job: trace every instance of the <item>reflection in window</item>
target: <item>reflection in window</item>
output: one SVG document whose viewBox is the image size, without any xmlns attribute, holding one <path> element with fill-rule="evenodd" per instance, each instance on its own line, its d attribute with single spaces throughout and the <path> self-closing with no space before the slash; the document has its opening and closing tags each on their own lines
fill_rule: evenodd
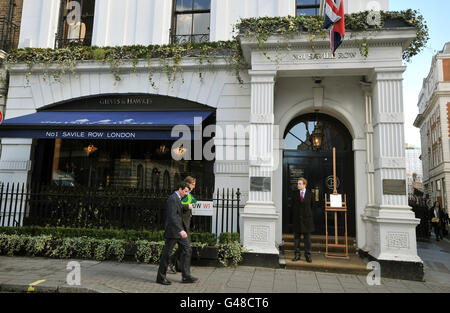
<svg viewBox="0 0 450 313">
<path fill-rule="evenodd" d="M 172 33 L 172 43 L 201 42 L 209 41 L 210 27 L 210 0 L 174 0 L 174 17 Z"/>
<path fill-rule="evenodd" d="M 154 168 L 152 172 L 152 186 L 153 190 L 159 190 L 160 188 L 160 179 L 159 181 L 160 175 L 160 170 L 159 172 L 158 168 Z"/>
<path fill-rule="evenodd" d="M 170 189 L 170 175 L 168 171 L 166 170 L 165 169 L 163 180 L 163 188 L 165 191 L 169 191 Z"/>
<path fill-rule="evenodd" d="M 296 0 L 297 9 L 296 10 L 296 15 L 320 15 L 320 1 L 322 0 Z"/>
<path fill-rule="evenodd" d="M 56 38 L 55 47 L 58 48 L 77 45 L 90 46 L 92 41 L 93 26 L 95 7 L 95 0 L 61 0 L 60 9 L 60 18 L 58 31 Z"/>
</svg>

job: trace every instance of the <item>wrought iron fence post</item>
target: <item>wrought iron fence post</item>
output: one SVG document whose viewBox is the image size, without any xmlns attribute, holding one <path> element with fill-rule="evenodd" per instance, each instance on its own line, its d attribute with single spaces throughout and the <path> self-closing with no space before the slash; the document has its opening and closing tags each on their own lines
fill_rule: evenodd
<svg viewBox="0 0 450 313">
<path fill-rule="evenodd" d="M 237 232 L 240 233 L 240 197 L 241 193 L 240 192 L 240 188 L 238 188 L 237 191 L 236 195 L 237 197 Z"/>
</svg>

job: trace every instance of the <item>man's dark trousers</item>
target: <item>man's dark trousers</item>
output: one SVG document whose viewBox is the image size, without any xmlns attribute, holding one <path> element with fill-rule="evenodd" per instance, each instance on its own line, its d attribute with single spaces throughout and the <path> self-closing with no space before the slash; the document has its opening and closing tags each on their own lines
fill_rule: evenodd
<svg viewBox="0 0 450 313">
<path fill-rule="evenodd" d="M 306 256 L 311 256 L 311 234 L 309 233 L 304 233 L 303 235 L 304 239 L 305 255 Z M 294 234 L 295 254 L 295 255 L 299 255 L 301 254 L 300 249 L 300 238 L 301 234 L 296 233 L 297 234 Z"/>
<path fill-rule="evenodd" d="M 191 241 L 190 232 L 191 217 L 191 213 L 192 211 L 190 210 L 188 205 L 182 205 L 183 209 L 183 223 L 185 226 L 189 241 Z M 181 260 L 182 252 L 180 246 L 179 244 L 176 250 L 171 256 L 169 265 L 173 265 L 177 271 L 180 271 L 181 265 Z"/>
<path fill-rule="evenodd" d="M 165 238 L 165 245 L 161 256 L 160 267 L 159 265 L 157 280 L 163 280 L 166 278 L 167 270 L 169 264 L 170 256 L 173 250 L 175 244 L 177 243 L 181 250 L 181 267 L 182 277 L 190 277 L 190 267 L 192 251 L 189 238 L 178 238 L 180 239 L 172 238 Z"/>
</svg>

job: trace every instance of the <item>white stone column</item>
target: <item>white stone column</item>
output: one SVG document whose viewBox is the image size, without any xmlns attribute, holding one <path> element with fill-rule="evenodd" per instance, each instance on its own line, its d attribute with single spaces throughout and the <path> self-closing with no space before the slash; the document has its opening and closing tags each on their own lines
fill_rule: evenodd
<svg viewBox="0 0 450 313">
<path fill-rule="evenodd" d="M 406 184 L 406 168 L 404 130 L 404 118 L 402 84 L 402 77 L 405 67 L 375 69 L 372 79 L 373 89 L 373 197 L 369 194 L 369 199 L 364 218 L 367 228 L 367 240 L 366 247 L 370 255 L 378 260 L 412 262 L 422 262 L 417 253 L 416 237 L 415 230 L 416 226 L 420 221 L 415 216 L 408 204 Z M 372 163 L 368 152 L 368 181 L 372 180 Z M 369 151 L 371 137 L 370 116 L 368 116 L 367 134 Z M 366 100 L 370 101 L 369 92 L 367 92 Z"/>
<path fill-rule="evenodd" d="M 241 215 L 243 223 L 243 244 L 249 251 L 254 253 L 275 254 L 279 253 L 275 243 L 276 229 L 276 225 L 279 215 L 274 204 L 272 196 L 273 188 L 273 171 L 275 167 L 274 146 L 274 92 L 276 71 L 250 71 L 251 81 L 251 109 L 250 124 L 249 147 L 249 198 Z M 262 184 L 264 181 L 267 188 L 260 190 L 254 184 L 252 187 L 252 181 Z"/>
</svg>

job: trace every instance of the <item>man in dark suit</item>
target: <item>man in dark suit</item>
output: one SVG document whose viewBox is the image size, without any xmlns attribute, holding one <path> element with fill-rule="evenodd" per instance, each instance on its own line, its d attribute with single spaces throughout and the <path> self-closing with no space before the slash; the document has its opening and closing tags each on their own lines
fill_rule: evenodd
<svg viewBox="0 0 450 313">
<path fill-rule="evenodd" d="M 167 202 L 167 215 L 164 234 L 165 242 L 160 261 L 156 282 L 165 285 L 170 285 L 171 283 L 166 277 L 167 269 L 169 262 L 170 255 L 176 242 L 180 246 L 182 253 L 181 267 L 183 283 L 194 283 L 198 279 L 190 275 L 190 266 L 192 251 L 187 232 L 188 227 L 184 224 L 183 217 L 183 208 L 180 200 L 187 195 L 189 191 L 189 185 L 184 182 L 178 185 L 178 189 L 170 196 Z M 192 205 L 189 206 L 192 210 Z"/>
<path fill-rule="evenodd" d="M 190 242 L 190 229 L 192 214 L 192 208 L 189 207 L 189 204 L 192 204 L 198 201 L 192 196 L 193 189 L 194 191 L 196 184 L 196 179 L 188 175 L 184 180 L 185 183 L 187 183 L 190 189 L 189 193 L 181 200 L 183 211 L 183 220 L 184 224 L 187 228 L 186 229 L 188 236 Z M 176 251 L 171 255 L 170 260 L 169 267 L 167 273 L 170 274 L 176 274 L 178 269 L 180 272 L 181 256 L 181 249 L 179 245 Z"/>
<path fill-rule="evenodd" d="M 305 258 L 308 263 L 312 263 L 311 256 L 311 234 L 314 230 L 314 224 L 312 211 L 314 207 L 314 197 L 312 192 L 306 190 L 307 182 L 306 178 L 299 178 L 297 187 L 297 189 L 292 196 L 293 222 L 295 245 L 295 256 L 293 260 L 294 262 L 300 260 L 300 238 L 302 233 L 304 237 L 305 253 Z"/>
</svg>

